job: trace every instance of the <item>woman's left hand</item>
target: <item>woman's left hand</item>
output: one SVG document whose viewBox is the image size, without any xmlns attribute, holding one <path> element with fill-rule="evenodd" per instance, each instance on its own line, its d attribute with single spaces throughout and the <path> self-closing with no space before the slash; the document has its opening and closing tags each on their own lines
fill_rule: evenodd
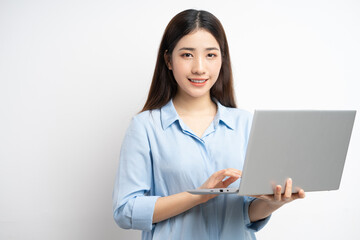
<svg viewBox="0 0 360 240">
<path fill-rule="evenodd" d="M 296 193 L 292 193 L 292 180 L 290 177 L 286 182 L 284 194 L 282 194 L 282 187 L 279 185 L 276 186 L 274 190 L 274 194 L 272 195 L 259 195 L 251 196 L 265 201 L 272 205 L 276 205 L 281 206 L 292 201 L 296 199 L 300 199 L 305 198 L 305 193 L 303 189 L 301 189 Z"/>
<path fill-rule="evenodd" d="M 273 195 L 260 195 L 250 196 L 258 198 L 251 202 L 249 209 L 249 216 L 251 223 L 265 218 L 272 214 L 276 210 L 285 204 L 290 202 L 296 199 L 305 198 L 305 193 L 303 189 L 301 189 L 296 193 L 292 193 L 292 180 L 287 178 L 284 194 L 282 194 L 282 188 L 279 184 L 275 187 Z"/>
</svg>

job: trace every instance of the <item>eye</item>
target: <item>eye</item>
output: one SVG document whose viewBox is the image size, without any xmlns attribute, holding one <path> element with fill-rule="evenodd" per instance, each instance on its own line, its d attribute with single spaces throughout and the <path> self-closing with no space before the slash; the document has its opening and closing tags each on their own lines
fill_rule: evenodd
<svg viewBox="0 0 360 240">
<path fill-rule="evenodd" d="M 214 58 L 218 55 L 211 53 L 210 53 L 206 55 L 208 56 L 206 57 L 210 58 Z"/>
<path fill-rule="evenodd" d="M 192 54 L 190 53 L 185 53 L 181 55 L 182 57 L 187 58 L 191 58 L 192 56 Z"/>
</svg>

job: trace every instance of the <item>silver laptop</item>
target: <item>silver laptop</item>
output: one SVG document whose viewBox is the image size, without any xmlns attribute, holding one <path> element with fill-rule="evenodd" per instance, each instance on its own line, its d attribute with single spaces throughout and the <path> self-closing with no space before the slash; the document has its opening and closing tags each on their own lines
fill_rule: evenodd
<svg viewBox="0 0 360 240">
<path fill-rule="evenodd" d="M 239 188 L 194 189 L 187 192 L 195 194 L 223 194 L 236 193 L 240 195 L 250 195 L 273 194 L 273 190 L 276 185 L 281 185 L 284 192 L 285 180 L 292 177 L 294 193 L 301 189 L 305 191 L 316 191 L 335 190 L 339 189 L 345 161 L 355 118 L 356 111 L 339 110 L 333 111 L 305 110 L 258 110 L 255 111 Z"/>
</svg>

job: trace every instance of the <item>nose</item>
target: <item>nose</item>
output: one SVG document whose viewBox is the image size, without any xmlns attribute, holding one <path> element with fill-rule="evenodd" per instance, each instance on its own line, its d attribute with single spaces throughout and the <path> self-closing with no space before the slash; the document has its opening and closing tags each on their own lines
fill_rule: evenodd
<svg viewBox="0 0 360 240">
<path fill-rule="evenodd" d="M 206 73 L 205 66 L 205 61 L 201 56 L 200 58 L 199 56 L 194 58 L 192 68 L 192 72 L 193 74 L 202 75 Z"/>
</svg>

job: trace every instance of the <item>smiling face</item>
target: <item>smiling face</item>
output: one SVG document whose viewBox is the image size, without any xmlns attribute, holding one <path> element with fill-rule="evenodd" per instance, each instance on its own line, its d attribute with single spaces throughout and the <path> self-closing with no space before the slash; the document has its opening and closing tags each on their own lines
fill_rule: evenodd
<svg viewBox="0 0 360 240">
<path fill-rule="evenodd" d="M 169 69 L 172 70 L 174 77 L 178 85 L 178 89 L 177 96 L 191 97 L 193 98 L 206 97 L 210 97 L 210 88 L 214 85 L 218 78 L 222 63 L 222 58 L 220 48 L 218 43 L 211 33 L 205 30 L 199 29 L 181 38 L 173 50 L 171 57 L 167 62 Z"/>
</svg>

